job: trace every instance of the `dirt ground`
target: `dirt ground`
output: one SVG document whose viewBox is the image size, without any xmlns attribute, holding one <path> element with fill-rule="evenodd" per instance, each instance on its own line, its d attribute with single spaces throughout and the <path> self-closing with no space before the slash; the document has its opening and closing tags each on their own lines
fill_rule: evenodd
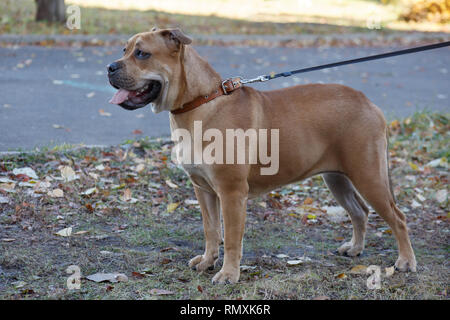
<svg viewBox="0 0 450 320">
<path fill-rule="evenodd" d="M 320 176 L 287 186 L 258 199 L 249 201 L 240 282 L 233 285 L 211 285 L 211 279 L 222 263 L 221 258 L 215 270 L 200 274 L 187 267 L 190 258 L 204 251 L 204 238 L 200 212 L 190 183 L 183 172 L 170 161 L 170 144 L 164 140 L 154 141 L 145 140 L 127 141 L 122 145 L 105 149 L 70 148 L 65 147 L 0 157 L 0 299 L 315 299 L 446 299 L 449 285 L 449 236 L 448 185 L 449 131 L 448 115 L 421 113 L 391 123 L 391 166 L 394 190 L 399 206 L 407 216 L 410 233 L 418 264 L 417 273 L 400 273 L 388 274 L 397 257 L 396 241 L 386 223 L 375 213 L 370 213 L 365 252 L 356 258 L 337 255 L 336 250 L 352 233 L 351 222 L 326 188 Z M 368 289 L 366 267 L 379 265 L 381 272 L 380 289 Z M 81 289 L 68 289 L 66 268 L 77 265 L 81 272 Z M 123 273 L 118 282 L 95 282 L 85 278 L 96 273 Z"/>
</svg>

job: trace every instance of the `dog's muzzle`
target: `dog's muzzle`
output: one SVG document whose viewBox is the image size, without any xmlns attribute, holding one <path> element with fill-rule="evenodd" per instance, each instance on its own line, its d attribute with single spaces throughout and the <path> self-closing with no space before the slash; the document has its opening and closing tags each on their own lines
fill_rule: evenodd
<svg viewBox="0 0 450 320">
<path fill-rule="evenodd" d="M 109 102 L 113 104 L 116 104 L 128 110 L 133 110 L 144 107 L 158 98 L 161 92 L 162 85 L 159 80 L 147 80 L 143 86 L 136 90 L 129 90 L 123 84 L 123 80 L 118 76 L 122 66 L 120 63 L 114 62 L 107 66 L 109 82 L 112 86 L 119 90 L 114 95 Z"/>
</svg>

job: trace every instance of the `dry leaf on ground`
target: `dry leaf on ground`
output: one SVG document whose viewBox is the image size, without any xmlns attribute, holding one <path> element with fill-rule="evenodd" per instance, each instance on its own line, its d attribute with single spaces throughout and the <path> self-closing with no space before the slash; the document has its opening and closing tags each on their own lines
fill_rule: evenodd
<svg viewBox="0 0 450 320">
<path fill-rule="evenodd" d="M 69 182 L 75 180 L 79 178 L 75 173 L 75 171 L 69 166 L 64 166 L 60 168 L 61 175 L 63 179 L 65 182 Z"/>
<path fill-rule="evenodd" d="M 162 289 L 151 289 L 150 292 L 151 295 L 173 295 L 174 293 L 174 292 Z"/>
<path fill-rule="evenodd" d="M 56 198 L 60 198 L 64 196 L 64 194 L 63 190 L 62 190 L 58 188 L 53 190 L 52 190 L 47 193 L 48 196 Z"/>
<path fill-rule="evenodd" d="M 23 167 L 25 168 L 18 168 L 14 169 L 12 173 L 17 176 L 18 175 L 23 174 L 33 179 L 39 179 L 39 178 L 36 173 L 32 168 L 28 167 Z"/>
<path fill-rule="evenodd" d="M 56 235 L 62 236 L 63 237 L 67 237 L 71 236 L 72 232 L 72 227 L 68 227 L 68 228 L 63 229 L 57 232 L 56 231 Z"/>
<path fill-rule="evenodd" d="M 96 282 L 106 282 L 106 281 L 114 283 L 119 282 L 126 282 L 128 281 L 128 277 L 124 274 L 120 273 L 96 273 L 86 277 L 88 280 Z"/>
<path fill-rule="evenodd" d="M 176 210 L 180 203 L 178 202 L 174 203 L 172 203 L 168 204 L 167 208 L 167 212 L 170 213 L 171 213 Z"/>
</svg>

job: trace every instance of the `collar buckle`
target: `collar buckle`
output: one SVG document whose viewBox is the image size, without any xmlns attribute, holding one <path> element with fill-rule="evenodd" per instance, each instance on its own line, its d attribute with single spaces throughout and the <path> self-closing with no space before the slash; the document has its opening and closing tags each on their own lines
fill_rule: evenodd
<svg viewBox="0 0 450 320">
<path fill-rule="evenodd" d="M 222 80 L 221 86 L 224 94 L 227 95 L 228 95 L 233 91 L 241 87 L 242 85 L 242 81 L 241 83 L 242 77 L 232 77 L 234 78 L 229 78 L 223 81 Z"/>
</svg>

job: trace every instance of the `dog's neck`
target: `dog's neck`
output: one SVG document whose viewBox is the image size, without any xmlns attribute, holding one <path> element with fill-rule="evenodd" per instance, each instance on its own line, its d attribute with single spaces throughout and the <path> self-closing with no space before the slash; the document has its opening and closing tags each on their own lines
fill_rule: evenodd
<svg viewBox="0 0 450 320">
<path fill-rule="evenodd" d="M 180 91 L 174 105 L 174 109 L 182 107 L 185 103 L 189 102 L 198 97 L 208 95 L 219 88 L 222 80 L 220 75 L 211 67 L 209 63 L 205 60 L 190 46 L 185 46 L 180 56 L 182 78 L 184 83 L 180 87 L 184 89 Z"/>
</svg>

